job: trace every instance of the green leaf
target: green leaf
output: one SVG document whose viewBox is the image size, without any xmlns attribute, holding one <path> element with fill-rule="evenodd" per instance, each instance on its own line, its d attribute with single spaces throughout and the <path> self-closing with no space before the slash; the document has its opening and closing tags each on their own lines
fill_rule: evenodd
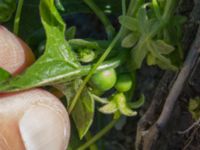
<svg viewBox="0 0 200 150">
<path fill-rule="evenodd" d="M 97 49 L 97 50 L 101 49 L 101 48 L 97 42 L 93 42 L 82 39 L 72 39 L 68 41 L 71 46 L 75 49 L 80 48 L 84 48 Z"/>
<path fill-rule="evenodd" d="M 55 0 L 55 4 L 57 9 L 64 12 L 65 10 L 65 9 L 60 0 Z"/>
<path fill-rule="evenodd" d="M 149 66 L 157 64 L 156 63 L 156 59 L 150 52 L 147 56 L 147 63 Z"/>
<path fill-rule="evenodd" d="M 71 112 L 74 123 L 78 131 L 79 135 L 80 138 L 82 139 L 89 129 L 92 124 L 93 120 L 95 107 L 94 102 L 94 100 L 90 92 L 85 88 L 76 105 L 72 112 Z M 68 106 L 70 106 L 72 100 L 76 93 L 79 88 L 82 81 L 81 79 L 76 79 L 76 80 L 69 82 L 65 84 L 53 85 L 62 92 L 66 97 L 68 102 Z"/>
<path fill-rule="evenodd" d="M 117 104 L 115 101 L 116 100 L 113 100 L 111 101 L 107 104 L 106 104 L 103 106 L 99 108 L 99 111 L 105 114 L 111 114 L 115 113 L 118 109 Z"/>
<path fill-rule="evenodd" d="M 156 17 L 160 19 L 161 17 L 161 12 L 159 4 L 157 0 L 152 0 L 152 3 L 154 11 L 156 15 Z"/>
<path fill-rule="evenodd" d="M 143 104 L 144 106 L 145 100 L 145 96 L 144 95 L 140 95 L 142 96 L 136 101 L 132 102 L 129 104 L 132 109 L 137 109 L 141 107 Z"/>
<path fill-rule="evenodd" d="M 141 68 L 142 63 L 146 56 L 148 52 L 148 48 L 147 50 L 146 45 L 147 44 L 143 43 L 142 37 L 136 47 L 134 47 L 131 51 L 131 55 L 132 59 L 131 64 L 132 62 L 132 66 L 134 69 L 138 69 Z"/>
<path fill-rule="evenodd" d="M 165 41 L 161 40 L 157 40 L 157 41 L 151 43 L 155 46 L 153 47 L 157 49 L 157 52 L 158 50 L 160 54 L 169 54 L 176 49 L 171 45 L 167 44 Z"/>
<path fill-rule="evenodd" d="M 131 107 L 130 109 L 126 102 L 126 98 L 123 97 L 126 97 L 122 94 L 124 93 L 120 93 L 121 96 L 118 96 L 115 100 L 117 104 L 117 106 L 119 110 L 122 114 L 126 116 L 131 116 L 129 117 L 137 115 L 137 112 L 132 110 L 131 111 Z"/>
<path fill-rule="evenodd" d="M 138 32 L 139 31 L 139 27 L 137 19 L 134 18 L 129 16 L 120 16 L 119 19 L 120 24 L 131 31 L 136 32 Z"/>
<path fill-rule="evenodd" d="M 16 7 L 16 0 L 0 0 L 0 22 L 5 22 L 9 20 L 15 11 Z"/>
<path fill-rule="evenodd" d="M 146 10 L 146 6 L 148 5 L 145 4 L 143 5 L 139 8 L 137 16 L 137 20 L 139 25 L 139 30 L 140 28 L 141 33 L 145 34 L 148 33 L 148 28 L 147 21 L 148 23 L 148 18 Z"/>
<path fill-rule="evenodd" d="M 147 42 L 147 45 L 148 49 L 151 53 L 156 59 L 156 63 L 160 68 L 165 69 L 173 70 L 177 70 L 177 67 L 172 64 L 171 63 L 170 59 L 167 58 L 160 54 L 159 50 L 155 46 L 150 40 L 148 44 Z"/>
<path fill-rule="evenodd" d="M 66 83 L 60 84 L 55 84 L 54 87 L 61 91 L 65 96 L 66 97 L 68 106 L 71 104 L 71 101 L 75 95 L 75 94 L 79 87 L 81 82 L 81 80 L 77 79 L 76 80 L 70 81 Z"/>
<path fill-rule="evenodd" d="M 192 111 L 193 111 L 199 107 L 199 100 L 195 99 L 190 99 L 189 104 L 189 110 Z"/>
<path fill-rule="evenodd" d="M 45 29 L 47 39 L 45 48 L 45 52 L 43 56 L 38 59 L 36 63 L 34 63 L 31 67 L 27 69 L 25 73 L 20 76 L 14 78 L 3 88 L 8 90 L 17 89 L 15 90 L 22 88 L 20 89 L 29 88 L 34 86 L 43 85 L 49 83 L 52 78 L 56 78 L 64 73 L 76 70 L 76 69 L 80 68 L 76 58 L 70 47 L 68 43 L 65 39 L 65 24 L 62 19 L 55 7 L 54 5 L 54 1 L 52 0 L 41 0 L 40 7 L 40 9 L 41 19 Z"/>
<path fill-rule="evenodd" d="M 76 32 L 76 28 L 77 27 L 73 26 L 69 28 L 68 28 L 65 33 L 65 36 L 67 40 L 74 39 L 75 37 Z"/>
<path fill-rule="evenodd" d="M 11 74 L 2 68 L 0 66 L 0 83 L 5 81 L 6 80 L 11 77 Z"/>
<path fill-rule="evenodd" d="M 140 36 L 135 33 L 131 33 L 129 34 L 123 39 L 121 45 L 123 46 L 121 47 L 129 48 L 133 47 L 135 45 L 139 38 L 139 37 Z"/>
<path fill-rule="evenodd" d="M 72 116 L 77 129 L 78 130 L 80 139 L 82 139 L 84 136 L 88 131 L 92 124 L 94 115 L 94 107 L 95 109 L 94 101 L 91 95 L 87 89 L 84 89 L 84 90 L 81 95 L 75 107 L 72 112 Z"/>
<path fill-rule="evenodd" d="M 71 123 L 71 134 L 69 144 L 67 148 L 67 150 L 74 150 L 78 148 L 76 147 L 78 147 L 83 144 L 84 144 L 84 141 L 82 140 L 80 140 L 77 130 L 74 124 L 73 123 L 72 121 Z"/>
<path fill-rule="evenodd" d="M 12 78 L 6 82 L 2 84 L 0 82 L 0 91 L 7 91 L 7 92 L 24 90 L 30 88 L 41 86 L 49 85 L 53 85 L 61 83 L 65 83 L 69 81 L 71 81 L 86 75 L 88 74 L 92 67 L 92 65 L 85 65 L 80 67 L 80 68 L 74 70 L 69 69 L 69 70 L 66 69 L 68 67 L 65 63 L 62 65 L 60 65 L 60 62 L 56 62 L 52 61 L 47 64 L 47 67 L 40 63 L 39 72 L 45 69 L 47 70 L 46 74 L 44 74 L 44 76 L 33 71 L 32 75 L 28 76 L 26 73 L 21 75 L 17 77 Z M 119 56 L 107 61 L 103 63 L 97 68 L 97 72 L 100 71 L 112 68 L 115 68 L 124 62 L 125 55 L 119 54 Z M 53 72 L 48 72 L 48 68 L 49 70 L 51 67 Z M 60 73 L 60 71 L 62 71 L 62 69 L 65 69 L 64 71 Z M 37 68 L 36 69 L 38 72 Z"/>
<path fill-rule="evenodd" d="M 196 98 L 192 98 L 189 100 L 189 104 L 188 109 L 191 114 L 192 114 L 192 118 L 195 120 L 198 120 L 200 116 L 200 98 L 198 97 L 194 97 Z"/>
</svg>

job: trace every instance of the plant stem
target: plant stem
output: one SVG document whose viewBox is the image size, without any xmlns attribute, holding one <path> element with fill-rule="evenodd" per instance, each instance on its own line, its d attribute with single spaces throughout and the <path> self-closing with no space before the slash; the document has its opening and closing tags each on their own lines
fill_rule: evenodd
<svg viewBox="0 0 200 150">
<path fill-rule="evenodd" d="M 168 3 L 165 5 L 165 8 L 162 19 L 164 22 L 168 22 L 169 19 L 173 11 L 172 10 L 174 9 L 174 5 L 176 2 L 176 0 L 169 0 L 165 1 Z"/>
<path fill-rule="evenodd" d="M 95 4 L 93 0 L 84 0 L 84 1 L 94 12 L 99 18 L 105 27 L 106 31 L 107 34 L 109 39 L 112 39 L 113 35 L 114 37 L 115 31 L 115 30 L 113 26 L 108 18 L 100 8 Z"/>
<path fill-rule="evenodd" d="M 75 106 L 81 94 L 87 83 L 90 79 L 91 77 L 95 72 L 99 65 L 103 64 L 102 63 L 106 58 L 111 51 L 114 47 L 121 37 L 122 33 L 123 33 L 122 30 L 120 30 L 117 35 L 113 40 L 109 46 L 105 51 L 103 54 L 97 62 L 95 65 L 94 63 L 94 65 L 88 74 L 83 81 L 83 82 L 80 86 L 80 87 L 72 101 L 72 102 L 68 110 L 69 113 L 71 113 Z"/>
<path fill-rule="evenodd" d="M 167 0 L 166 2 L 168 3 L 166 4 L 164 12 L 162 17 L 162 21 L 160 21 L 160 25 L 158 27 L 151 31 L 150 36 L 149 34 L 149 38 L 153 37 L 154 36 L 167 25 L 168 22 L 169 24 L 169 20 L 173 12 L 173 10 L 175 6 L 176 0 Z"/>
<path fill-rule="evenodd" d="M 122 15 L 125 15 L 126 13 L 126 0 L 122 0 Z"/>
<path fill-rule="evenodd" d="M 144 2 L 144 0 L 131 0 L 129 6 L 127 13 L 128 16 L 135 16 L 138 9 Z"/>
<path fill-rule="evenodd" d="M 92 136 L 90 132 L 88 130 L 88 132 L 85 137 L 87 141 L 90 141 L 92 138 Z M 94 143 L 89 146 L 90 148 L 88 149 L 93 150 L 98 150 L 97 145 Z"/>
<path fill-rule="evenodd" d="M 19 26 L 21 15 L 22 8 L 24 0 L 19 0 L 18 3 L 17 9 L 14 21 L 14 25 L 13 32 L 17 35 L 19 31 Z"/>
<path fill-rule="evenodd" d="M 109 124 L 98 133 L 91 139 L 87 142 L 78 148 L 77 150 L 84 150 L 90 146 L 90 145 L 94 143 L 101 138 L 109 131 L 112 129 L 119 119 L 113 119 Z"/>
<path fill-rule="evenodd" d="M 102 98 L 94 94 L 92 94 L 92 96 L 94 99 L 95 100 L 100 103 L 103 104 L 107 104 L 108 102 L 109 101 L 104 98 Z"/>
</svg>

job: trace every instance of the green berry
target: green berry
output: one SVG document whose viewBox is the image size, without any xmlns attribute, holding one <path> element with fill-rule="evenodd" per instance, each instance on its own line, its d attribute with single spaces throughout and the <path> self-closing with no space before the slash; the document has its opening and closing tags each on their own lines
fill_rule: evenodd
<svg viewBox="0 0 200 150">
<path fill-rule="evenodd" d="M 97 88 L 97 89 L 102 91 L 106 91 L 110 89 L 115 85 L 116 81 L 116 73 L 114 69 L 106 69 L 108 70 L 101 71 L 93 75 L 90 81 L 90 82 L 92 86 L 92 87 Z"/>
<path fill-rule="evenodd" d="M 116 90 L 120 92 L 126 92 L 130 90 L 132 86 L 133 82 L 131 76 L 129 74 L 123 73 L 124 74 L 120 74 L 118 77 L 117 81 L 115 85 Z"/>
</svg>

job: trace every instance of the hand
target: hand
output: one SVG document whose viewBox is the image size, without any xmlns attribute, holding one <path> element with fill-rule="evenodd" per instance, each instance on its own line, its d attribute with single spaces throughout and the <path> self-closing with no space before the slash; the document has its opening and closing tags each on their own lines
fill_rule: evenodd
<svg viewBox="0 0 200 150">
<path fill-rule="evenodd" d="M 60 101 L 55 96 L 48 92 L 44 90 L 40 89 L 31 89 L 31 90 L 15 93 L 10 93 L 0 94 L 0 149 L 7 150 L 25 150 L 23 149 L 32 150 L 65 150 L 68 144 L 70 133 L 70 123 L 69 119 L 68 114 L 66 110 Z M 0 25 L 0 66 L 14 75 L 21 72 L 34 61 L 34 56 L 32 52 L 28 46 L 21 40 L 15 36 L 6 29 Z"/>
</svg>

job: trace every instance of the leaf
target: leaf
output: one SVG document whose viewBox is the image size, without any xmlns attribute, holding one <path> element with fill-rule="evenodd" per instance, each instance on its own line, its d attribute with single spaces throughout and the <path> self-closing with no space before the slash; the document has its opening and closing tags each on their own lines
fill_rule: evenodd
<svg viewBox="0 0 200 150">
<path fill-rule="evenodd" d="M 189 110 L 192 111 L 193 111 L 199 107 L 199 100 L 195 99 L 190 99 L 189 104 Z"/>
<path fill-rule="evenodd" d="M 84 90 L 81 95 L 75 107 L 72 112 L 72 116 L 77 129 L 78 130 L 80 139 L 82 139 L 86 133 L 87 133 L 89 129 L 92 124 L 94 115 L 94 107 L 95 109 L 94 101 L 91 95 L 87 89 L 84 89 Z"/>
<path fill-rule="evenodd" d="M 11 74 L 2 68 L 0 66 L 0 83 L 6 80 L 11 77 Z"/>
<path fill-rule="evenodd" d="M 162 40 L 158 40 L 154 42 L 151 43 L 154 45 L 154 48 L 158 49 L 156 50 L 160 52 L 160 54 L 169 54 L 176 49 L 172 46 L 168 44 Z"/>
<path fill-rule="evenodd" d="M 134 18 L 129 16 L 120 16 L 119 19 L 120 24 L 131 31 L 136 32 L 140 31 L 139 30 L 139 25 L 137 19 Z"/>
<path fill-rule="evenodd" d="M 47 70 L 46 74 L 42 75 L 37 73 L 33 71 L 33 75 L 28 76 L 26 73 L 21 75 L 17 77 L 12 78 L 4 83 L 2 85 L 0 82 L 0 91 L 7 91 L 5 92 L 18 91 L 23 90 L 35 87 L 50 85 L 53 85 L 61 83 L 65 83 L 69 81 L 71 81 L 86 75 L 88 74 L 92 67 L 92 65 L 84 65 L 79 68 L 71 70 L 71 69 L 68 70 L 65 68 L 69 67 L 64 63 L 63 65 L 60 65 L 60 62 L 56 62 L 54 61 L 50 62 L 45 66 L 41 63 L 40 66 L 41 71 L 45 69 Z M 96 72 L 111 68 L 115 68 L 119 66 L 122 62 L 123 64 L 126 55 L 127 54 L 123 52 L 123 54 L 120 54 L 114 58 L 106 61 L 99 66 L 96 71 Z M 53 72 L 48 72 L 48 68 L 50 71 L 51 67 Z M 64 68 L 65 70 L 64 71 L 60 73 Z M 37 68 L 36 69 L 38 72 Z"/>
<path fill-rule="evenodd" d="M 132 66 L 134 69 L 138 69 L 141 68 L 142 63 L 146 56 L 148 52 L 148 48 L 147 50 L 146 45 L 147 44 L 143 43 L 143 41 L 141 37 L 140 40 L 137 45 L 137 46 L 132 49 L 131 52 L 132 62 L 131 60 Z"/>
<path fill-rule="evenodd" d="M 126 102 L 126 99 L 123 93 L 119 93 L 117 97 L 115 97 L 115 101 L 117 104 L 118 109 L 123 115 L 128 116 L 133 116 L 137 115 L 137 112 L 132 110 L 130 109 L 132 108 L 129 108 Z"/>
<path fill-rule="evenodd" d="M 148 18 L 146 10 L 146 6 L 148 5 L 145 4 L 141 6 L 138 11 L 137 18 L 139 27 L 139 31 L 140 30 L 142 34 L 144 34 L 148 33 L 148 28 L 147 21 L 148 23 Z"/>
<path fill-rule="evenodd" d="M 188 109 L 191 114 L 192 114 L 192 118 L 195 120 L 198 120 L 200 116 L 200 98 L 198 97 L 194 97 L 196 98 L 192 98 L 189 100 L 189 104 Z"/>
<path fill-rule="evenodd" d="M 136 35 L 135 33 L 131 33 L 129 34 L 123 39 L 121 45 L 123 46 L 121 47 L 129 48 L 133 47 L 135 45 L 139 38 L 139 35 Z"/>
<path fill-rule="evenodd" d="M 64 36 L 65 30 L 65 24 L 56 9 L 54 5 L 54 1 L 52 0 L 41 0 L 40 6 L 40 10 L 42 22 L 44 26 L 47 38 L 44 55 L 38 59 L 36 63 L 26 70 L 26 72 L 20 76 L 14 78 L 10 80 L 9 84 L 3 86 L 1 84 L 0 89 L 15 90 L 28 88 L 36 86 L 43 85 L 50 82 L 50 81 L 53 77 L 54 79 L 63 74 L 77 69 L 80 68 L 76 58 Z"/>
<path fill-rule="evenodd" d="M 107 104 L 106 104 L 98 109 L 100 110 L 99 111 L 105 114 L 110 114 L 115 113 L 118 109 L 116 102 L 113 100 L 111 101 Z"/>
<path fill-rule="evenodd" d="M 68 28 L 65 33 L 65 36 L 67 40 L 74 39 L 75 37 L 76 32 L 76 28 L 77 27 L 73 26 L 69 28 Z"/>
<path fill-rule="evenodd" d="M 83 144 L 84 144 L 84 141 L 81 141 L 78 134 L 77 130 L 74 124 L 73 123 L 72 121 L 71 123 L 71 134 L 69 144 L 67 148 L 67 150 L 74 150 L 78 148 L 76 147 L 78 147 Z"/>
<path fill-rule="evenodd" d="M 75 94 L 79 87 L 81 82 L 81 80 L 75 79 L 77 80 L 70 81 L 66 83 L 60 84 L 58 84 L 54 85 L 54 87 L 61 91 L 65 96 L 66 97 L 68 106 L 71 104 L 71 101 L 75 95 Z"/>
<path fill-rule="evenodd" d="M 149 66 L 157 64 L 156 63 L 156 59 L 150 52 L 147 56 L 147 63 Z"/>
<path fill-rule="evenodd" d="M 65 10 L 65 9 L 60 0 L 55 0 L 55 4 L 57 9 L 64 12 Z"/>
<path fill-rule="evenodd" d="M 153 8 L 157 18 L 160 19 L 161 17 L 161 12 L 159 4 L 157 0 L 152 0 L 152 2 Z"/>
<path fill-rule="evenodd" d="M 150 35 L 158 32 L 158 28 L 159 29 L 161 25 L 161 21 L 157 20 L 159 19 L 151 18 L 153 19 L 149 19 L 146 23 L 146 36 L 148 36 L 148 33 Z"/>
<path fill-rule="evenodd" d="M 77 102 L 77 103 L 72 112 L 71 112 L 74 123 L 78 131 L 79 135 L 80 138 L 82 139 L 89 129 L 92 124 L 94 115 L 95 106 L 93 97 L 92 97 L 90 92 L 85 88 Z M 81 79 L 76 79 L 76 80 L 69 82 L 65 84 L 55 85 L 55 87 L 61 91 L 66 97 L 68 102 L 68 106 L 70 106 L 71 102 L 71 101 L 77 92 L 79 88 L 82 81 Z"/>
<path fill-rule="evenodd" d="M 15 11 L 16 9 L 16 1 L 14 0 L 0 0 L 0 22 L 5 22 L 9 20 Z"/>
<path fill-rule="evenodd" d="M 130 107 L 133 109 L 137 109 L 141 107 L 143 104 L 144 106 L 145 100 L 145 96 L 144 95 L 140 95 L 142 96 L 136 101 L 130 103 Z"/>
<path fill-rule="evenodd" d="M 68 41 L 71 46 L 76 49 L 77 48 L 84 48 L 97 49 L 97 50 L 101 49 L 101 48 L 97 42 L 93 42 L 82 39 L 72 39 Z"/>
<path fill-rule="evenodd" d="M 157 48 L 158 47 L 155 47 L 154 43 L 153 45 L 151 41 L 150 40 L 148 44 L 147 42 L 147 45 L 148 49 L 151 53 L 156 59 L 156 63 L 160 68 L 165 69 L 173 70 L 177 70 L 177 67 L 172 64 L 171 63 L 170 59 L 167 58 L 161 55 Z"/>
</svg>

